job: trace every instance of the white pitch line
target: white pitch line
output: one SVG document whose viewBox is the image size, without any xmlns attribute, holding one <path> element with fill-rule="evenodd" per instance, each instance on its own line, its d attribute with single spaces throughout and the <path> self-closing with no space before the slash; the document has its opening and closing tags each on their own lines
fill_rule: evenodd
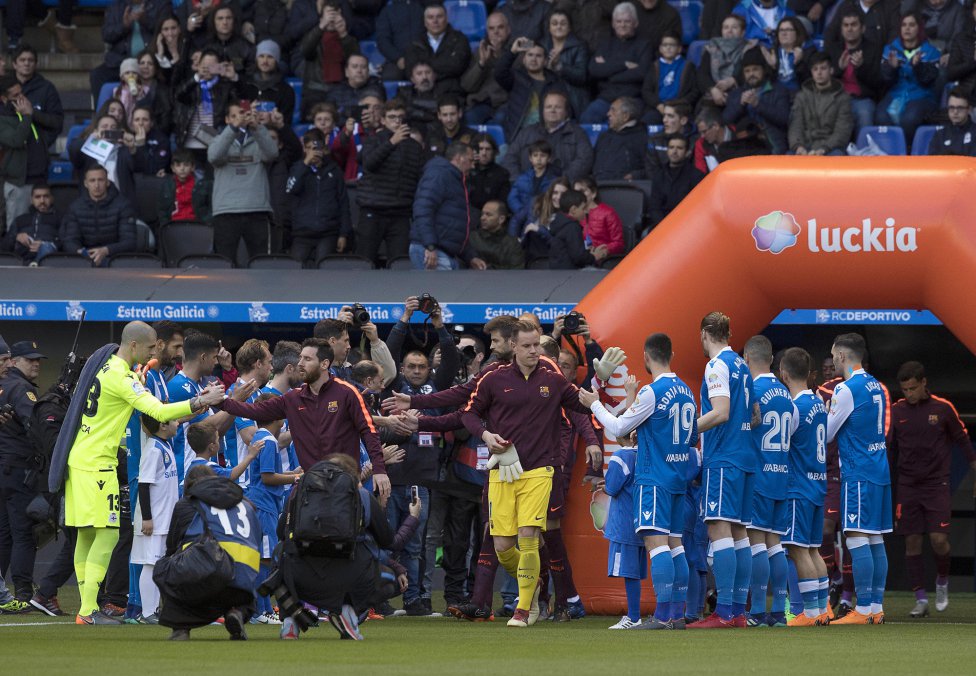
<svg viewBox="0 0 976 676">
<path fill-rule="evenodd" d="M 75 626 L 69 622 L 32 622 L 30 623 L 10 623 L 6 624 L 0 623 L 0 628 L 4 627 L 39 626 Z"/>
</svg>

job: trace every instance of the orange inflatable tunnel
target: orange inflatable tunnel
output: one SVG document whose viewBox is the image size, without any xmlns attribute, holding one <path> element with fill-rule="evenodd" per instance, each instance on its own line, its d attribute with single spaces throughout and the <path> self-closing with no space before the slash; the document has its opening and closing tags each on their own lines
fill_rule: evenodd
<svg viewBox="0 0 976 676">
<path fill-rule="evenodd" d="M 578 305 L 602 346 L 622 346 L 630 358 L 611 383 L 620 384 L 627 368 L 646 384 L 642 358 L 643 341 L 651 332 L 667 332 L 675 345 L 674 369 L 697 393 L 705 363 L 699 340 L 699 321 L 709 311 L 720 310 L 731 316 L 732 344 L 739 347 L 751 336 L 763 330 L 781 310 L 791 308 L 910 308 L 931 310 L 971 351 L 976 352 L 976 306 L 960 286 L 976 264 L 976 161 L 965 158 L 811 158 L 763 157 L 729 161 L 712 173 Z M 607 578 L 606 543 L 589 515 L 589 491 L 579 486 L 583 468 L 576 467 L 568 515 L 563 527 L 577 587 L 591 612 L 620 615 L 626 609 L 622 581 Z M 653 599 L 648 579 L 644 597 Z M 617 448 L 608 442 L 607 453 Z"/>
</svg>

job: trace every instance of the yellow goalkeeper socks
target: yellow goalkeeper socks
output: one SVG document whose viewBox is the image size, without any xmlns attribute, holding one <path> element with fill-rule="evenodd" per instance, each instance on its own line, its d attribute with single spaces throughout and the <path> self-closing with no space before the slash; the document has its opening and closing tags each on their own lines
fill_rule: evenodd
<svg viewBox="0 0 976 676">
<path fill-rule="evenodd" d="M 496 554 L 499 562 L 503 567 L 513 578 L 517 578 L 521 555 L 519 550 L 514 546 L 509 549 L 504 551 L 497 551 Z"/>
<path fill-rule="evenodd" d="M 92 528 L 90 529 L 79 529 L 77 545 L 90 543 L 85 556 L 80 560 L 78 551 L 80 547 L 76 546 L 75 568 L 76 572 L 83 567 L 84 571 L 78 578 L 85 580 L 80 589 L 81 597 L 81 606 L 79 614 L 86 616 L 98 610 L 97 596 L 100 584 L 104 578 L 114 549 L 119 539 L 119 528 Z"/>
<path fill-rule="evenodd" d="M 518 609 L 529 610 L 538 584 L 540 571 L 539 536 L 532 537 L 518 537 L 518 544 L 521 554 L 518 564 L 516 579 L 518 584 L 519 592 Z"/>
</svg>

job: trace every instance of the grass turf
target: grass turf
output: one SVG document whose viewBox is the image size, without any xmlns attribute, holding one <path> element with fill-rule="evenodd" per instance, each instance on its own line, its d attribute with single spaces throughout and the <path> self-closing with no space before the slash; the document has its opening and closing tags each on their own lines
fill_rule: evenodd
<svg viewBox="0 0 976 676">
<path fill-rule="evenodd" d="M 617 618 L 591 617 L 558 626 L 544 621 L 526 630 L 507 629 L 503 619 L 481 625 L 444 618 L 391 618 L 364 625 L 365 642 L 340 641 L 329 624 L 311 630 L 298 641 L 278 641 L 278 626 L 248 625 L 249 642 L 229 643 L 223 627 L 194 629 L 190 642 L 168 643 L 168 628 L 148 626 L 84 627 L 73 625 L 73 617 L 51 618 L 36 612 L 23 615 L 0 615 L 0 647 L 4 673 L 69 673 L 84 668 L 100 672 L 246 674 L 328 670 L 341 674 L 368 673 L 362 669 L 381 668 L 399 674 L 503 674 L 509 671 L 579 676 L 592 673 L 606 676 L 654 671 L 671 674 L 746 673 L 822 674 L 840 669 L 847 673 L 878 674 L 973 674 L 976 657 L 976 594 L 953 593 L 948 611 L 936 614 L 932 599 L 932 618 L 912 621 L 907 615 L 915 600 L 910 594 L 890 593 L 886 599 L 887 625 L 879 626 L 651 633 L 606 630 Z M 77 609 L 77 589 L 65 587 L 60 598 L 67 609 Z"/>
</svg>

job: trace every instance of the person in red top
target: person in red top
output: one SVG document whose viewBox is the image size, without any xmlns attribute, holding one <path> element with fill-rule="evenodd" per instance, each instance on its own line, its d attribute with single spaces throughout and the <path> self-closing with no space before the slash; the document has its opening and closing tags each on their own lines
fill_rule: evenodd
<svg viewBox="0 0 976 676">
<path fill-rule="evenodd" d="M 513 363 L 499 367 L 482 377 L 462 415 L 462 422 L 472 435 L 483 440 L 493 457 L 489 461 L 489 468 L 499 465 L 489 473 L 490 529 L 499 561 L 519 583 L 519 604 L 508 626 L 527 627 L 538 619 L 540 555 L 540 538 L 545 522 L 555 464 L 559 462 L 562 408 L 587 413 L 587 409 L 572 398 L 580 391 L 557 371 L 541 366 L 540 332 L 532 323 L 518 322 L 513 333 Z"/>
<path fill-rule="evenodd" d="M 258 423 L 287 418 L 300 464 L 306 468 L 334 453 L 346 454 L 359 462 L 360 454 L 359 445 L 361 440 L 366 448 L 372 464 L 374 485 L 383 501 L 390 495 L 390 484 L 385 468 L 382 446 L 365 402 L 355 386 L 337 378 L 331 378 L 329 369 L 335 356 L 331 347 L 324 339 L 310 338 L 303 342 L 298 365 L 298 374 L 303 378 L 304 384 L 276 398 L 254 404 L 245 404 L 229 399 L 223 400 L 222 409 L 233 415 L 250 419 Z"/>
<path fill-rule="evenodd" d="M 160 227 L 176 222 L 196 222 L 209 224 L 211 220 L 211 204 L 212 182 L 205 177 L 197 177 L 195 173 L 195 159 L 192 152 L 184 149 L 179 149 L 173 153 L 171 163 L 172 175 L 165 177 L 159 192 L 157 209 Z"/>
<path fill-rule="evenodd" d="M 970 465 L 976 470 L 976 456 L 967 430 L 952 402 L 929 393 L 924 366 L 916 361 L 908 361 L 900 367 L 897 376 L 904 397 L 891 406 L 892 422 L 887 435 L 891 466 L 897 468 L 896 513 L 896 532 L 905 536 L 907 574 L 918 602 L 909 615 L 916 618 L 929 616 L 922 557 L 923 534 L 928 533 L 937 567 L 936 590 L 936 609 L 941 612 L 948 606 L 948 580 L 950 561 L 950 545 L 948 536 L 951 513 L 951 490 L 950 486 L 951 448 L 955 446 L 962 448 Z"/>
<path fill-rule="evenodd" d="M 617 212 L 609 205 L 599 202 L 599 195 L 596 181 L 591 177 L 584 177 L 574 183 L 574 190 L 582 192 L 587 201 L 585 207 L 586 215 L 582 222 L 584 238 L 589 240 L 589 248 L 606 245 L 608 255 L 621 255 L 625 253 L 625 242 L 622 222 Z"/>
</svg>

